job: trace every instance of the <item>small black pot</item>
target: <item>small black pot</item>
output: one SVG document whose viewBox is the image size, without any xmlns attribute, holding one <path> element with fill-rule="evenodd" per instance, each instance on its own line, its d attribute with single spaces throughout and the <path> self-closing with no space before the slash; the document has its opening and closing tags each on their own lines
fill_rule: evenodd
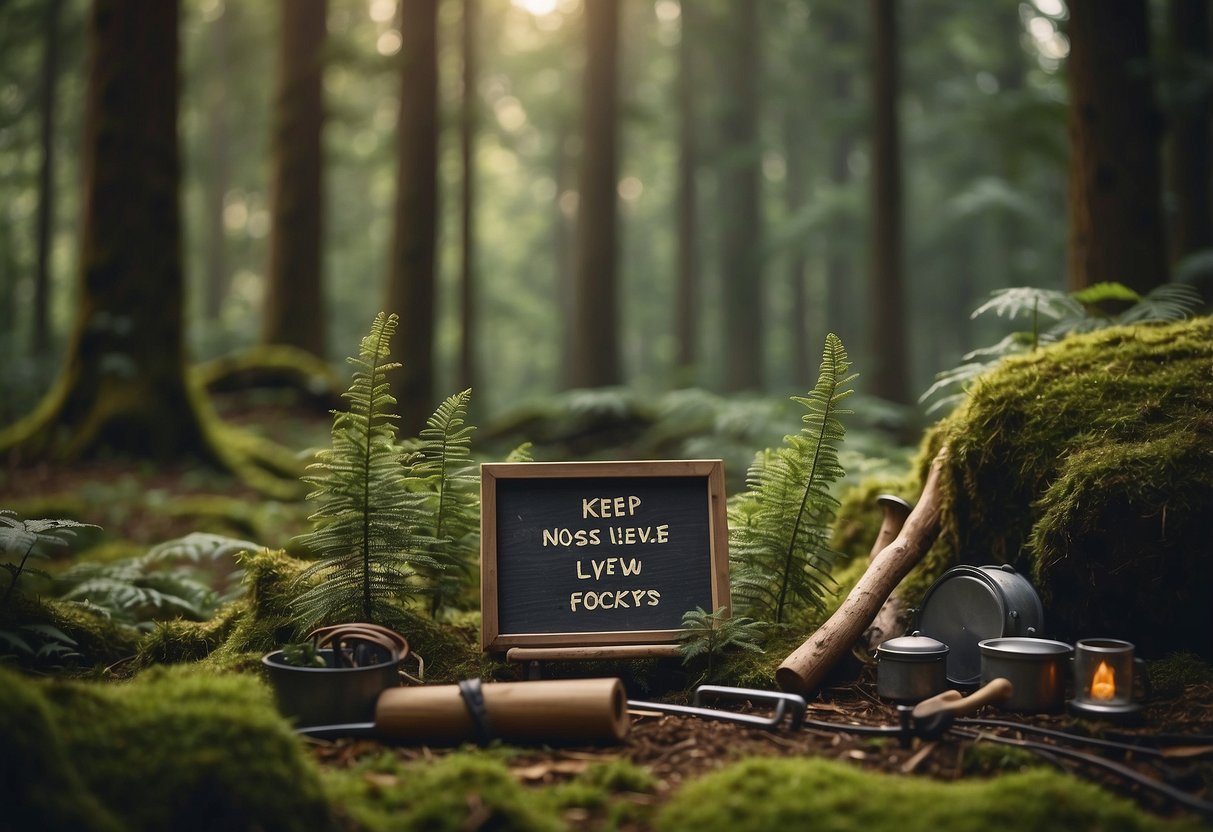
<svg viewBox="0 0 1213 832">
<path fill-rule="evenodd" d="M 376 702 L 383 689 L 400 685 L 397 659 L 392 659 L 378 664 L 356 667 L 336 667 L 333 649 L 326 648 L 316 651 L 326 662 L 326 667 L 302 667 L 286 664 L 281 650 L 273 651 L 262 658 L 280 710 L 285 716 L 293 718 L 300 726 L 312 726 L 373 721 Z"/>
<path fill-rule="evenodd" d="M 949 647 L 936 639 L 921 635 L 917 631 L 911 635 L 887 640 L 877 648 L 877 692 L 879 696 L 901 703 L 915 703 L 944 691 L 947 686 L 946 663 Z"/>
</svg>

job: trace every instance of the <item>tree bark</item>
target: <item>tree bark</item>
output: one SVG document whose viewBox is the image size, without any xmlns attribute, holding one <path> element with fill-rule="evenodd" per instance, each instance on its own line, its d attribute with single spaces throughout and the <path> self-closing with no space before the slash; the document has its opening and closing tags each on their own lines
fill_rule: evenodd
<svg viewBox="0 0 1213 832">
<path fill-rule="evenodd" d="M 437 43 L 438 20 L 436 0 L 405 0 L 401 3 L 402 61 L 402 81 L 397 129 L 398 173 L 395 218 L 386 310 L 400 315 L 399 350 L 395 357 L 404 367 L 389 374 L 404 437 L 417 434 L 423 427 L 435 404 L 434 384 L 435 259 L 438 207 L 437 176 L 439 120 Z"/>
<path fill-rule="evenodd" d="M 677 89 L 678 135 L 679 150 L 676 207 L 677 237 L 677 279 L 675 305 L 676 369 L 680 381 L 690 382 L 699 358 L 698 342 L 700 289 L 699 224 L 696 179 L 699 161 L 695 102 L 696 78 L 696 51 L 693 43 L 697 33 L 693 25 L 694 5 L 689 3 L 682 6 Z"/>
<path fill-rule="evenodd" d="M 872 272 L 870 306 L 872 310 L 872 338 L 874 357 L 871 394 L 893 402 L 908 403 L 908 346 L 905 328 L 905 296 L 903 270 L 902 190 L 898 114 L 899 61 L 896 7 L 893 0 L 870 0 L 873 29 L 873 141 Z"/>
<path fill-rule="evenodd" d="M 326 37 L 327 0 L 281 0 L 281 37 L 273 135 L 270 250 L 261 342 L 297 347 L 319 357 L 325 357 L 325 308 L 322 279 L 322 206 L 323 50 Z"/>
<path fill-rule="evenodd" d="M 477 374 L 475 353 L 477 317 L 477 305 L 474 226 L 475 142 L 479 98 L 477 88 L 478 62 L 478 45 L 477 40 L 479 8 L 479 0 L 463 0 L 463 16 L 461 33 L 463 65 L 463 83 L 460 126 L 462 179 L 461 196 L 461 229 L 460 332 L 459 389 L 475 388 Z"/>
<path fill-rule="evenodd" d="M 47 0 L 44 11 L 45 17 L 44 28 L 45 46 L 42 65 L 40 98 L 41 118 L 40 140 L 42 156 L 39 174 L 36 241 L 37 245 L 32 330 L 32 350 L 35 355 L 45 354 L 50 348 L 50 330 L 49 323 L 51 240 L 54 220 L 55 120 L 59 67 L 60 22 L 63 0 Z"/>
<path fill-rule="evenodd" d="M 206 319 L 213 322 L 221 320 L 223 305 L 228 293 L 230 285 L 227 262 L 226 232 L 224 218 L 225 199 L 228 188 L 229 172 L 227 149 L 228 137 L 226 114 L 228 92 L 227 47 L 229 10 L 225 9 L 211 24 L 211 47 L 214 65 L 214 76 L 207 107 L 210 141 L 207 149 L 208 167 L 205 186 L 206 192 L 206 281 L 203 306 Z"/>
<path fill-rule="evenodd" d="M 587 55 L 583 102 L 582 158 L 580 169 L 575 261 L 574 322 L 572 350 L 573 387 L 596 387 L 622 383 L 618 342 L 617 229 L 616 187 L 617 179 L 619 0 L 596 0 L 585 5 Z"/>
<path fill-rule="evenodd" d="M 1210 133 L 1211 97 L 1207 82 L 1202 80 L 1199 84 L 1185 84 L 1192 92 L 1175 103 L 1170 115 L 1170 193 L 1176 206 L 1170 227 L 1171 263 L 1177 263 L 1192 253 L 1213 247 L 1213 195 L 1210 190 L 1213 179 L 1213 150 Z M 1174 57 L 1181 68 L 1185 81 L 1205 70 L 1210 58 L 1209 6 L 1207 0 L 1168 0 L 1169 36 Z"/>
<path fill-rule="evenodd" d="M 1100 282 L 1117 281 L 1143 294 L 1167 281 L 1167 273 L 1160 199 L 1160 120 L 1154 102 L 1148 69 L 1147 0 L 1071 0 L 1069 26 L 1070 136 L 1068 285 L 1072 291 Z"/>
<path fill-rule="evenodd" d="M 102 449 L 136 457 L 166 460 L 186 455 L 210 456 L 209 447 L 185 374 L 179 190 L 180 166 L 177 140 L 179 3 L 165 0 L 95 0 L 88 25 L 91 44 L 84 141 L 83 243 L 77 319 L 68 347 L 66 364 L 55 385 L 36 411 L 0 435 L 0 447 L 34 458 L 71 459 Z"/>
<path fill-rule="evenodd" d="M 724 386 L 728 392 L 763 389 L 765 332 L 762 312 L 765 300 L 761 256 L 762 213 L 761 178 L 761 151 L 759 143 L 759 75 L 758 24 L 759 4 L 746 0 L 732 0 L 729 24 L 733 29 L 731 42 L 720 57 L 726 73 L 727 101 L 723 102 L 720 129 L 721 155 L 725 157 L 720 177 L 721 253 L 721 274 L 726 342 Z"/>
</svg>

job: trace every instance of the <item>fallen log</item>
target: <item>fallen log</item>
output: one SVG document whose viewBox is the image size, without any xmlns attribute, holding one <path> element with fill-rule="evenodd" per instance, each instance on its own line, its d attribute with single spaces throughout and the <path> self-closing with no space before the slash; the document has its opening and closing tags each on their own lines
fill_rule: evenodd
<svg viewBox="0 0 1213 832">
<path fill-rule="evenodd" d="M 940 471 L 945 453 L 945 448 L 937 455 L 930 468 L 922 494 L 895 539 L 880 551 L 838 610 L 783 662 L 776 672 L 777 685 L 785 691 L 807 695 L 816 689 L 830 670 L 851 648 L 875 618 L 885 601 L 900 582 L 927 552 L 939 534 L 941 501 L 939 486 Z"/>
</svg>

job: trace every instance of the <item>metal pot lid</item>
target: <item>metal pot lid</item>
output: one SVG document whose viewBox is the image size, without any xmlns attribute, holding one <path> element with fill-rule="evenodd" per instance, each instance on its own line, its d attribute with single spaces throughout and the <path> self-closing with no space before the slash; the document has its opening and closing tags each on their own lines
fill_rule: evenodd
<svg viewBox="0 0 1213 832">
<path fill-rule="evenodd" d="M 1074 648 L 1063 642 L 1046 639 L 1027 637 L 1006 637 L 982 640 L 979 644 L 980 652 L 984 655 L 1005 658 L 1023 658 L 1028 659 L 1044 656 L 1058 656 L 1071 654 Z"/>
<path fill-rule="evenodd" d="M 930 661 L 946 656 L 950 648 L 945 644 L 932 637 L 922 635 L 916 631 L 910 635 L 887 640 L 879 645 L 877 649 L 878 656 L 892 656 L 904 661 Z"/>
</svg>

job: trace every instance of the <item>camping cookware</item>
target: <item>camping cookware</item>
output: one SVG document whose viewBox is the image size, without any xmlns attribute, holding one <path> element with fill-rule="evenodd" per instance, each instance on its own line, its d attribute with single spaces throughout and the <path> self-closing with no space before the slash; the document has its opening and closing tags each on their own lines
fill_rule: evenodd
<svg viewBox="0 0 1213 832">
<path fill-rule="evenodd" d="M 945 643 L 950 649 L 946 662 L 946 679 L 956 685 L 975 685 L 982 678 L 979 642 L 986 639 L 1039 635 L 1043 628 L 1043 610 L 1039 596 L 1028 580 L 1008 565 L 962 566 L 948 570 L 926 591 L 917 616 L 919 632 Z"/>
<path fill-rule="evenodd" d="M 1070 704 L 1071 710 L 1081 715 L 1109 718 L 1126 717 L 1137 713 L 1141 707 L 1140 702 L 1134 701 L 1134 680 L 1139 677 L 1145 689 L 1145 695 L 1149 697 L 1149 680 L 1143 660 L 1134 657 L 1134 644 L 1116 639 L 1085 639 L 1077 642 L 1073 667 L 1074 694 Z"/>
<path fill-rule="evenodd" d="M 1003 677 L 1011 681 L 1015 692 L 1000 706 L 1006 709 L 1031 713 L 1060 711 L 1065 699 L 1065 681 L 1069 671 L 1069 658 L 1073 651 L 1070 645 L 1058 641 L 1028 637 L 1009 637 L 982 640 L 979 645 L 982 680 Z"/>
<path fill-rule="evenodd" d="M 946 663 L 949 647 L 937 640 L 916 631 L 910 635 L 891 639 L 880 644 L 876 651 L 877 663 L 877 694 L 883 698 L 904 703 L 916 703 L 934 696 L 947 688 Z"/>
</svg>

